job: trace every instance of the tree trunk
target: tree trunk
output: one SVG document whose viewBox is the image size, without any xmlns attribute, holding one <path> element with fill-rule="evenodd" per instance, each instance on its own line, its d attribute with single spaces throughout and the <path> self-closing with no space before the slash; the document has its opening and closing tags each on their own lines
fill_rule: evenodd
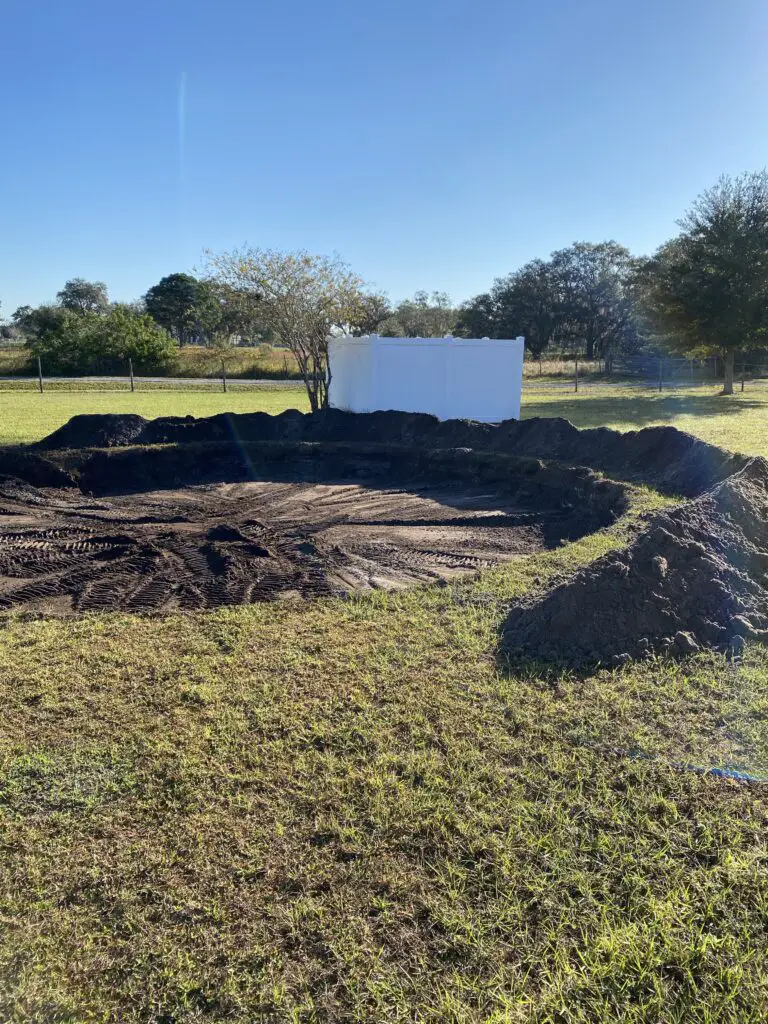
<svg viewBox="0 0 768 1024">
<path fill-rule="evenodd" d="M 317 384 L 315 379 L 310 375 L 304 372 L 303 377 L 310 405 L 310 411 L 313 413 L 319 411 L 319 406 Z"/>
<path fill-rule="evenodd" d="M 733 395 L 734 391 L 734 375 L 735 355 L 734 351 L 730 350 L 726 352 L 724 360 L 724 383 L 722 395 Z"/>
<path fill-rule="evenodd" d="M 591 330 L 587 331 L 586 344 L 586 352 L 585 357 L 587 361 L 591 361 L 594 359 L 595 339 Z"/>
</svg>

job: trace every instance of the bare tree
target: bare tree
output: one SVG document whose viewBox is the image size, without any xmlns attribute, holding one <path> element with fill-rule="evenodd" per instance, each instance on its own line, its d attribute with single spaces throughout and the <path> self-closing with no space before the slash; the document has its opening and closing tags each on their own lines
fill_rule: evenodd
<svg viewBox="0 0 768 1024">
<path fill-rule="evenodd" d="M 347 331 L 364 315 L 366 295 L 362 281 L 340 258 L 309 254 L 305 251 L 287 252 L 246 247 L 235 251 L 208 255 L 209 267 L 216 279 L 251 296 L 258 305 L 259 320 L 275 332 L 294 354 L 306 387 L 312 412 L 327 407 L 330 376 L 328 361 L 328 337 L 335 331 Z"/>
</svg>

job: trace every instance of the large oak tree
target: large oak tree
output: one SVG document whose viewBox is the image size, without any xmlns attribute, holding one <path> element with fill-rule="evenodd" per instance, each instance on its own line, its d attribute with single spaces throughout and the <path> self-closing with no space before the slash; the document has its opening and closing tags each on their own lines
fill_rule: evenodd
<svg viewBox="0 0 768 1024">
<path fill-rule="evenodd" d="M 647 300 L 652 314 L 675 348 L 685 353 L 723 356 L 725 370 L 723 394 L 733 394 L 735 356 L 739 351 L 768 346 L 768 172 L 760 171 L 734 178 L 722 177 L 715 186 L 699 196 L 680 223 L 681 233 L 659 249 L 646 268 Z"/>
</svg>

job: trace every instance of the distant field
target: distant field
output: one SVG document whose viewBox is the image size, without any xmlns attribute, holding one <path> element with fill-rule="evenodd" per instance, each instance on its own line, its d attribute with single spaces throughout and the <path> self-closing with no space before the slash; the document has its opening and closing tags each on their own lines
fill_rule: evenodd
<svg viewBox="0 0 768 1024">
<path fill-rule="evenodd" d="M 165 369 L 164 374 L 170 377 L 193 377 L 216 376 L 220 374 L 223 359 L 229 377 L 260 378 L 290 378 L 299 376 L 296 360 L 287 349 L 264 345 L 252 347 L 227 349 L 223 351 L 196 346 L 186 346 L 178 350 L 175 358 Z M 37 373 L 36 361 L 29 351 L 22 346 L 0 347 L 0 377 L 8 375 L 29 375 Z"/>
<path fill-rule="evenodd" d="M 563 416 L 579 427 L 607 426 L 622 431 L 654 425 L 672 425 L 727 448 L 768 457 L 768 391 L 753 390 L 727 398 L 717 396 L 711 386 L 677 394 L 638 393 L 619 389 L 586 390 L 577 397 L 572 394 L 523 394 L 523 417 L 542 416 Z M 148 418 L 166 415 L 186 415 L 205 416 L 224 411 L 247 412 L 262 410 L 275 414 L 287 408 L 309 409 L 303 387 L 277 389 L 266 388 L 249 391 L 209 392 L 173 390 L 129 393 L 104 391 L 70 392 L 47 392 L 42 396 L 33 391 L 0 391 L 0 444 L 26 443 L 40 439 L 77 413 L 100 412 L 136 412 Z"/>
</svg>

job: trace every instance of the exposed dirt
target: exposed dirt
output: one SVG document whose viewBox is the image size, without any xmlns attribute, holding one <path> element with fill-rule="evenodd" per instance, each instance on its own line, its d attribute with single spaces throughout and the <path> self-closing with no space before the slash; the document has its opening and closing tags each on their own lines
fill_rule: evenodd
<svg viewBox="0 0 768 1024">
<path fill-rule="evenodd" d="M 739 652 L 745 639 L 768 640 L 768 462 L 756 457 L 741 470 L 695 500 L 649 518 L 648 527 L 627 550 L 600 558 L 538 601 L 512 609 L 503 631 L 506 651 L 572 664 L 618 663 L 653 652 L 688 654 L 706 646 Z"/>
<path fill-rule="evenodd" d="M 74 475 L 100 497 L 87 497 L 82 490 L 38 488 L 18 479 L 0 480 L 0 607 L 63 613 L 87 610 L 162 610 L 209 607 L 294 596 L 344 595 L 359 589 L 391 589 L 449 578 L 570 540 L 611 520 L 625 505 L 624 489 L 583 469 L 549 468 L 538 461 L 467 452 L 420 453 L 342 446 L 286 445 L 238 446 L 220 443 L 88 453 L 72 460 Z"/>
<path fill-rule="evenodd" d="M 19 482 L 3 484 L 0 529 L 0 605 L 52 609 L 201 607 L 295 595 L 344 594 L 358 588 L 394 588 L 448 577 L 571 540 L 610 521 L 627 507 L 623 488 L 598 477 L 584 465 L 696 499 L 648 520 L 646 531 L 625 551 L 598 560 L 540 599 L 512 609 L 503 632 L 506 650 L 579 666 L 616 663 L 653 652 L 690 653 L 707 646 L 737 651 L 746 638 L 768 639 L 768 464 L 726 452 L 672 428 L 652 428 L 624 434 L 606 429 L 579 431 L 565 420 L 537 419 L 489 425 L 392 412 L 362 416 L 330 411 L 319 414 L 225 414 L 209 418 L 77 417 L 39 445 L 48 457 L 17 454 Z M 41 483 L 71 490 L 36 491 Z M 83 492 L 106 500 L 83 502 Z"/>
<path fill-rule="evenodd" d="M 289 410 L 275 417 L 264 413 L 218 415 L 209 418 L 171 417 L 147 421 L 138 416 L 77 416 L 38 445 L 46 450 L 149 444 L 234 441 L 238 443 L 278 442 L 370 443 L 413 447 L 419 450 L 462 447 L 589 466 L 620 478 L 645 481 L 666 492 L 693 497 L 747 464 L 746 457 L 730 453 L 669 426 L 624 433 L 604 428 L 580 431 L 565 419 L 541 418 L 490 425 L 458 420 L 441 422 L 429 415 L 388 412 L 359 415 L 330 410 L 312 415 Z"/>
<path fill-rule="evenodd" d="M 39 447 L 45 449 L 93 447 L 102 448 L 131 444 L 146 428 L 149 422 L 142 416 L 135 414 L 81 414 L 73 417 L 49 436 L 39 443 Z"/>
</svg>

